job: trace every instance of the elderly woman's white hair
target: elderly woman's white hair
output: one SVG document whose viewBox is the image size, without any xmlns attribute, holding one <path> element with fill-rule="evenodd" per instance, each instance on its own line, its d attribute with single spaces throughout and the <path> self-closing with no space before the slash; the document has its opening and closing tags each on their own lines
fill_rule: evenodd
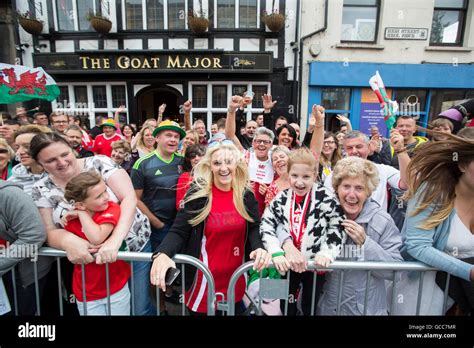
<svg viewBox="0 0 474 348">
<path fill-rule="evenodd" d="M 357 157 L 350 156 L 338 161 L 333 171 L 332 184 L 335 191 L 336 191 L 343 180 L 347 178 L 363 178 L 365 182 L 365 186 L 368 196 L 371 196 L 378 185 L 380 180 L 377 167 L 370 161 Z"/>
</svg>

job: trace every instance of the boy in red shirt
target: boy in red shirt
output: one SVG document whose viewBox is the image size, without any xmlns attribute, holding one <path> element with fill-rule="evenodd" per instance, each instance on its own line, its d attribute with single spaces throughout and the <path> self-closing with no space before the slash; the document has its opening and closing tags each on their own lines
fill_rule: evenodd
<svg viewBox="0 0 474 348">
<path fill-rule="evenodd" d="M 106 185 L 99 175 L 93 171 L 81 173 L 69 181 L 65 189 L 64 197 L 76 208 L 64 215 L 65 229 L 88 241 L 92 245 L 91 252 L 98 246 L 105 241 L 112 232 L 120 217 L 120 206 L 110 200 Z M 75 265 L 73 276 L 73 292 L 76 298 L 80 315 L 108 315 L 107 294 L 106 265 L 91 263 L 84 266 L 85 274 L 85 284 L 82 281 L 82 265 Z M 130 293 L 127 282 L 130 277 L 130 265 L 121 260 L 108 264 L 110 303 L 110 315 L 130 315 Z M 84 286 L 85 285 L 85 298 L 83 298 Z M 87 305 L 87 313 L 83 310 Z"/>
<path fill-rule="evenodd" d="M 102 129 L 103 133 L 96 136 L 94 143 L 93 149 L 92 150 L 95 154 L 100 155 L 104 155 L 111 158 L 112 148 L 112 143 L 119 140 L 123 140 L 123 136 L 119 135 L 116 131 L 117 131 L 117 127 L 113 119 L 105 119 L 100 126 Z"/>
</svg>

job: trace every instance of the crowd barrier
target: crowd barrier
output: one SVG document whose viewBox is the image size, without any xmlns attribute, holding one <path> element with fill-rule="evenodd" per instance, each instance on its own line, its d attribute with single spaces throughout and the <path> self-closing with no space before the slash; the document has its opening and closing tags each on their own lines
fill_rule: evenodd
<svg viewBox="0 0 474 348">
<path fill-rule="evenodd" d="M 437 270 L 418 262 L 383 262 L 351 261 L 336 261 L 330 265 L 329 270 L 341 270 L 339 277 L 339 284 L 337 298 L 337 308 L 336 315 L 340 314 L 342 291 L 344 284 L 344 272 L 351 270 L 365 271 L 367 275 L 363 312 L 363 316 L 367 314 L 367 308 L 368 292 L 372 271 L 393 271 L 390 306 L 387 314 L 392 315 L 392 309 L 396 299 L 397 279 L 399 272 L 408 271 L 422 272 L 419 281 L 415 315 L 420 315 L 420 310 L 425 272 Z M 227 291 L 227 298 L 220 302 L 216 301 L 223 294 L 215 293 L 215 286 L 211 272 L 199 259 L 186 255 L 176 255 L 173 259 L 181 267 L 181 294 L 184 294 L 185 278 L 185 265 L 194 266 L 203 273 L 208 285 L 207 297 L 208 301 L 207 314 L 211 316 L 215 315 L 216 307 L 227 315 L 232 316 L 236 315 L 235 306 L 235 287 L 239 279 L 252 269 L 253 262 L 248 262 L 239 267 L 231 277 Z M 285 301 L 283 315 L 287 315 L 289 296 L 289 273 L 287 279 L 270 279 L 260 278 L 260 286 L 257 300 L 246 294 L 257 315 L 263 315 L 262 306 L 262 298 L 268 298 Z M 66 256 L 65 251 L 44 247 L 39 250 L 38 256 L 52 257 L 56 258 L 56 269 L 58 280 L 59 315 L 63 316 L 63 307 L 61 281 L 61 270 L 60 259 Z M 130 262 L 133 271 L 133 262 L 151 262 L 151 253 L 125 252 L 118 252 L 118 259 Z M 41 315 L 40 298 L 37 265 L 34 261 L 35 290 L 37 307 L 37 315 Z M 315 314 L 316 303 L 315 298 L 317 276 L 316 272 L 313 281 L 313 291 L 311 303 L 311 315 Z M 131 314 L 135 315 L 134 292 L 134 276 L 132 271 L 130 288 L 131 292 Z M 443 301 L 443 313 L 446 312 L 450 276 L 448 274 Z M 157 314 L 160 315 L 160 291 L 156 287 L 156 300 Z M 308 264 L 308 271 L 324 271 L 328 269 L 317 268 L 311 260 Z M 13 308 L 15 315 L 18 315 L 16 289 L 14 288 Z M 108 313 L 110 316 L 110 293 L 109 284 L 107 280 L 107 303 Z M 185 303 L 181 300 L 181 314 L 186 315 Z M 83 289 L 85 289 L 84 265 L 82 265 L 82 275 Z M 87 315 L 87 309 L 84 300 L 84 314 Z M 108 280 L 108 265 L 106 265 L 106 277 Z M 12 277 L 15 277 L 15 269 L 12 269 Z M 85 290 L 82 297 L 86 298 Z"/>
</svg>

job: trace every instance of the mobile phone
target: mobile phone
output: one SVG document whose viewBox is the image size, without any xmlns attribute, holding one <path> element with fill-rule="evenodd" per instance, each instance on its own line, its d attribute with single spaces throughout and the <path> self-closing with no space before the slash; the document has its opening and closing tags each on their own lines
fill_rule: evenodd
<svg viewBox="0 0 474 348">
<path fill-rule="evenodd" d="M 172 267 L 167 270 L 165 277 L 165 284 L 168 286 L 172 285 L 172 284 L 176 279 L 180 273 L 180 270 Z"/>
</svg>

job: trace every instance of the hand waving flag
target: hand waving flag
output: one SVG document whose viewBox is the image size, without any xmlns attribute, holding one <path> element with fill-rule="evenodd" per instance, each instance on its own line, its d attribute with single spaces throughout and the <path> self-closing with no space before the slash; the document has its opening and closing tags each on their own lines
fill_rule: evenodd
<svg viewBox="0 0 474 348">
<path fill-rule="evenodd" d="M 372 89 L 376 95 L 382 109 L 381 111 L 384 117 L 388 130 L 391 130 L 396 121 L 395 117 L 398 110 L 398 104 L 396 101 L 392 101 L 388 96 L 386 92 L 384 84 L 380 75 L 378 71 L 376 71 L 376 74 L 370 78 L 369 83 Z"/>
</svg>

